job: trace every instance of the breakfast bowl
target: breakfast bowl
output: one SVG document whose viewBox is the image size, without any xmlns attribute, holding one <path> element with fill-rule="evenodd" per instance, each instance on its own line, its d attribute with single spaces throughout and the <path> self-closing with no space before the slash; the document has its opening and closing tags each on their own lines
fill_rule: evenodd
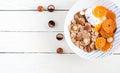
<svg viewBox="0 0 120 73">
<path fill-rule="evenodd" d="M 74 52 L 81 57 L 85 59 L 89 59 L 90 60 L 100 58 L 102 58 L 110 55 L 118 49 L 120 48 L 119 45 L 120 47 L 120 36 L 119 38 L 120 34 L 120 10 L 118 5 L 117 7 L 117 4 L 110 0 L 92 0 L 94 1 L 86 0 L 79 0 L 69 11 L 66 17 L 64 25 L 64 31 L 65 39 L 68 45 L 73 51 Z M 87 23 L 86 23 L 83 23 L 84 27 L 85 27 L 85 24 L 87 24 L 88 26 L 88 21 L 90 25 L 91 23 L 91 31 L 93 26 L 93 30 L 98 24 L 101 24 L 101 29 L 103 29 L 102 27 L 104 26 L 106 28 L 105 24 L 108 20 L 110 24 L 114 22 L 110 22 L 113 21 L 114 21 L 115 26 L 113 26 L 109 29 L 108 29 L 107 33 L 108 32 L 113 30 L 114 32 L 114 36 L 110 36 L 110 37 L 114 37 L 114 40 L 113 38 L 111 43 L 112 44 L 108 44 L 111 45 L 109 48 L 111 49 L 108 49 L 108 45 L 107 43 L 107 50 L 105 49 L 98 49 L 103 46 L 104 47 L 106 48 L 106 46 L 105 46 L 107 42 L 110 43 L 107 41 L 109 39 L 105 36 L 109 36 L 104 33 L 103 37 L 101 33 L 100 35 L 98 32 L 99 36 L 97 36 L 94 42 L 94 47 L 96 47 L 91 50 L 92 49 L 87 49 L 87 52 L 85 48 L 90 44 L 87 44 L 87 46 L 83 48 L 83 47 L 78 44 L 75 44 L 75 43 L 71 37 L 71 33 L 74 33 L 74 32 L 74 31 L 71 31 L 72 24 L 73 24 L 76 22 L 73 19 L 77 18 L 75 16 L 76 14 L 83 15 L 85 15 L 81 17 L 87 18 L 84 20 L 86 21 L 87 19 Z M 100 15 L 95 15 L 95 18 L 93 15 L 95 14 L 91 15 L 91 10 L 92 10 L 98 14 Z M 109 10 L 111 13 L 112 11 L 112 15 L 110 12 L 109 20 L 107 15 L 108 11 L 107 13 L 105 12 Z M 78 27 L 73 27 L 75 31 L 78 28 Z M 87 35 L 86 31 L 83 32 L 85 36 Z M 81 22 L 79 22 L 75 24 L 82 24 Z M 103 10 L 103 12 L 102 14 L 100 10 L 101 9 Z M 99 40 L 102 39 L 101 41 L 95 42 L 98 40 Z M 90 37 L 89 42 L 91 42 L 91 38 Z M 81 25 L 79 26 L 79 29 L 81 28 Z M 87 40 L 83 40 L 80 42 L 84 41 L 83 42 Z M 95 10 L 95 9 L 98 11 L 97 13 Z M 78 32 L 75 32 L 76 34 L 78 34 Z M 109 38 L 110 41 L 112 39 L 110 38 Z M 99 10 L 96 8 L 100 8 Z M 99 46 L 95 46 L 97 45 L 99 44 Z M 106 11 L 104 11 L 105 8 Z M 91 34 L 91 33 L 92 32 L 88 33 Z M 81 43 L 78 41 L 77 41 L 77 42 Z M 81 31 L 81 30 L 78 30 L 80 31 Z M 105 37 L 105 41 L 104 40 Z M 83 12 L 84 11 L 86 12 Z M 98 18 L 99 17 L 101 18 Z M 81 38 L 81 35 L 80 36 Z M 104 46 L 103 45 L 104 43 Z"/>
</svg>

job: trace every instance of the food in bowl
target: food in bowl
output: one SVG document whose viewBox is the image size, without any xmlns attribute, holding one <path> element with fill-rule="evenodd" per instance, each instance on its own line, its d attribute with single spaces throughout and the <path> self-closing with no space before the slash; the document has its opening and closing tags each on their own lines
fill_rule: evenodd
<svg viewBox="0 0 120 73">
<path fill-rule="evenodd" d="M 97 50 L 99 50 L 103 52 L 107 52 L 111 49 L 113 45 L 112 45 L 114 38 L 114 34 L 117 28 L 116 23 L 116 17 L 115 13 L 114 13 L 110 10 L 106 8 L 103 6 L 94 6 L 96 7 L 85 9 L 80 11 L 75 14 L 73 20 L 72 18 L 71 23 L 68 28 L 69 28 L 69 29 L 71 40 L 76 46 L 83 50 L 87 52 L 91 52 Z"/>
</svg>

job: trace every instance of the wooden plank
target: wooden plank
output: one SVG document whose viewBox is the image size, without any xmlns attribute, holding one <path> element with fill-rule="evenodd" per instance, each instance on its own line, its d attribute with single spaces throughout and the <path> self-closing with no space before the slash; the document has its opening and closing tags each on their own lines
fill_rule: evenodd
<svg viewBox="0 0 120 73">
<path fill-rule="evenodd" d="M 46 9 L 47 7 L 47 6 L 51 4 L 55 5 L 56 9 L 65 9 L 63 10 L 68 9 L 70 9 L 74 3 L 78 1 L 79 0 L 2 0 L 2 2 L 0 2 L 0 10 L 36 10 L 38 5 L 43 5 Z"/>
<path fill-rule="evenodd" d="M 75 53 L 70 49 L 65 40 L 65 38 L 62 39 L 64 40 L 59 41 L 56 39 L 56 35 L 59 33 L 64 33 L 62 32 L 0 32 L 0 52 L 4 52 L 2 53 L 6 52 L 13 53 L 15 52 L 20 53 L 28 52 L 26 53 L 50 53 L 50 54 L 54 53 L 52 54 L 56 53 L 56 49 L 60 47 L 63 48 L 65 54 L 66 53 L 70 54 L 73 53 L 71 54 Z M 115 54 L 119 54 L 120 53 L 120 49 L 119 48 L 116 52 L 115 50 Z"/>
<path fill-rule="evenodd" d="M 72 53 L 71 49 L 68 47 L 65 41 L 65 39 L 64 39 L 60 41 L 59 42 L 56 38 L 56 35 L 59 33 L 64 33 L 62 32 L 0 32 L 0 52 L 49 52 L 47 53 L 51 52 L 56 53 L 56 49 L 60 47 L 63 48 L 65 53 Z"/>
<path fill-rule="evenodd" d="M 118 56 L 111 56 L 104 59 L 95 60 L 93 61 L 89 61 L 82 59 L 78 56 L 74 54 L 75 55 L 71 54 L 73 55 L 69 54 L 67 55 L 65 54 L 61 55 L 53 54 L 0 54 L 0 72 L 3 73 L 120 73 L 120 69 L 119 71 L 120 65 L 120 57 Z"/>
<path fill-rule="evenodd" d="M 0 31 L 63 31 L 64 26 L 64 22 L 67 12 L 68 11 L 55 11 L 54 13 L 44 12 L 41 13 L 37 11 L 0 11 Z M 53 28 L 52 29 L 48 27 L 48 21 L 50 20 L 54 20 L 56 22 L 56 26 Z"/>
</svg>

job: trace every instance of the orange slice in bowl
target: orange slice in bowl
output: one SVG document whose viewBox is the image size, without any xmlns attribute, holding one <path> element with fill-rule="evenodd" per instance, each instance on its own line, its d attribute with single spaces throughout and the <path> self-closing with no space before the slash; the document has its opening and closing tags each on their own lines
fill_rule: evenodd
<svg viewBox="0 0 120 73">
<path fill-rule="evenodd" d="M 94 27 L 94 31 L 98 32 L 100 30 L 101 26 L 101 24 L 99 24 Z"/>
<path fill-rule="evenodd" d="M 105 38 L 114 37 L 114 33 L 112 32 L 108 33 L 101 28 L 100 32 L 101 36 Z"/>
<path fill-rule="evenodd" d="M 97 50 L 98 50 L 102 49 L 105 45 L 106 43 L 106 39 L 103 37 L 98 37 L 95 42 L 95 46 Z"/>
<path fill-rule="evenodd" d="M 107 16 L 108 19 L 112 19 L 114 22 L 116 20 L 116 16 L 112 11 L 108 10 L 106 18 Z"/>
<path fill-rule="evenodd" d="M 111 33 L 115 31 L 116 27 L 116 25 L 115 21 L 114 21 L 111 19 L 106 19 L 106 20 L 102 22 L 102 29 L 106 31 L 107 33 Z"/>
<path fill-rule="evenodd" d="M 106 52 L 110 50 L 112 46 L 112 43 L 108 42 L 106 42 L 106 44 L 101 50 L 102 52 Z"/>
<path fill-rule="evenodd" d="M 107 9 L 105 7 L 101 6 L 96 6 L 96 7 L 93 11 L 94 16 L 98 18 L 101 18 L 107 15 Z"/>
</svg>

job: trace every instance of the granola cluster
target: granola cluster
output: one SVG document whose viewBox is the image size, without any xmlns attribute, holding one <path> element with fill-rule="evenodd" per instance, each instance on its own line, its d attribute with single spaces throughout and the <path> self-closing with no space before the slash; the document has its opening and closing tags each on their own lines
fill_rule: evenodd
<svg viewBox="0 0 120 73">
<path fill-rule="evenodd" d="M 91 52 L 95 50 L 96 50 L 95 47 L 95 42 L 97 38 L 99 35 L 99 33 L 94 31 L 93 28 L 94 28 L 87 20 L 85 16 L 85 10 L 78 12 L 74 15 L 74 19 L 70 21 L 72 22 L 71 23 L 68 28 L 69 28 L 70 34 L 71 39 L 74 44 L 81 49 L 82 49 L 87 52 Z"/>
</svg>

